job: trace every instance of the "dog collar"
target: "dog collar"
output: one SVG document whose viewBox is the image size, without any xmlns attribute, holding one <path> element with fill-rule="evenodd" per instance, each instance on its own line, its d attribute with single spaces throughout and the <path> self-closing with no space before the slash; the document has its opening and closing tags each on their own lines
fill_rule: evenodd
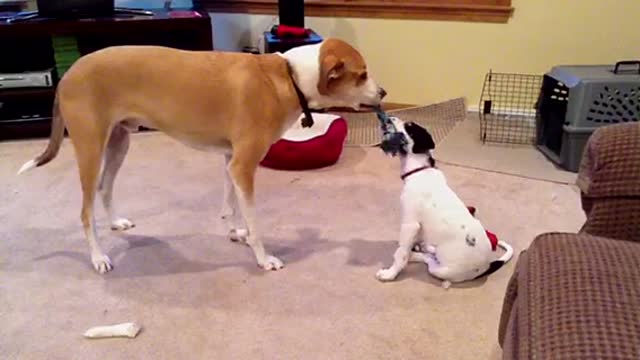
<svg viewBox="0 0 640 360">
<path fill-rule="evenodd" d="M 298 86 L 293 75 L 293 70 L 288 61 L 287 64 L 288 72 L 299 100 L 300 105 L 303 111 L 305 117 L 301 120 L 302 127 L 306 128 L 313 126 L 314 122 L 311 112 L 308 105 L 308 102 L 305 96 Z"/>
<path fill-rule="evenodd" d="M 427 169 L 432 167 L 427 165 L 426 165 L 421 167 L 420 167 L 410 171 L 402 175 L 401 174 L 401 179 L 404 180 L 408 177 L 414 174 Z"/>
</svg>

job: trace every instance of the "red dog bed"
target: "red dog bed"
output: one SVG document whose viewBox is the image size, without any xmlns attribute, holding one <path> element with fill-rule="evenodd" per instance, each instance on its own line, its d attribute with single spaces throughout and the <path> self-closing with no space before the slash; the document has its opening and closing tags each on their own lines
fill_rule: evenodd
<svg viewBox="0 0 640 360">
<path fill-rule="evenodd" d="M 335 164 L 341 155 L 348 130 L 346 121 L 338 115 L 313 113 L 314 125 L 309 128 L 302 128 L 300 119 L 287 131 L 280 140 L 273 144 L 260 165 L 266 167 L 281 170 L 304 170 L 320 168 Z"/>
</svg>

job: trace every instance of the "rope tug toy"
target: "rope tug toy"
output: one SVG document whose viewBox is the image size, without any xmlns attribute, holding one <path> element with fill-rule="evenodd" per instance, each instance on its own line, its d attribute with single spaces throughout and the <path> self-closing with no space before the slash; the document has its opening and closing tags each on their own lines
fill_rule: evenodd
<svg viewBox="0 0 640 360">
<path fill-rule="evenodd" d="M 382 139 L 380 146 L 384 153 L 394 156 L 405 151 L 404 146 L 408 143 L 403 133 L 399 132 L 392 123 L 391 119 L 380 107 L 376 107 L 375 110 L 377 116 L 381 124 L 382 135 Z"/>
</svg>

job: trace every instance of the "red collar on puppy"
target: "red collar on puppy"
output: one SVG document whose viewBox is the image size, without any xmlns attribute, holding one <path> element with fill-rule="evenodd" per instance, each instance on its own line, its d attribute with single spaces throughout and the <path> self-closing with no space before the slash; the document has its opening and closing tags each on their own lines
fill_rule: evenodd
<svg viewBox="0 0 640 360">
<path fill-rule="evenodd" d="M 432 167 L 427 165 L 427 166 L 420 167 L 410 171 L 402 175 L 401 174 L 401 179 L 404 180 L 408 177 L 414 174 Z"/>
</svg>

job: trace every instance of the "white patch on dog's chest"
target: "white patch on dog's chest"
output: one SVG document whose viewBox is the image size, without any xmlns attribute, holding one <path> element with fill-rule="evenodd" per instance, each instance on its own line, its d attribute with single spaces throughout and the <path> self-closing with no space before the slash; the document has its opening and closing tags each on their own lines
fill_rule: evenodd
<svg viewBox="0 0 640 360">
<path fill-rule="evenodd" d="M 283 127 L 281 130 L 281 136 L 290 129 L 296 125 L 296 122 L 301 121 L 303 117 L 302 113 L 298 111 L 294 111 L 288 115 L 283 123 Z"/>
</svg>

